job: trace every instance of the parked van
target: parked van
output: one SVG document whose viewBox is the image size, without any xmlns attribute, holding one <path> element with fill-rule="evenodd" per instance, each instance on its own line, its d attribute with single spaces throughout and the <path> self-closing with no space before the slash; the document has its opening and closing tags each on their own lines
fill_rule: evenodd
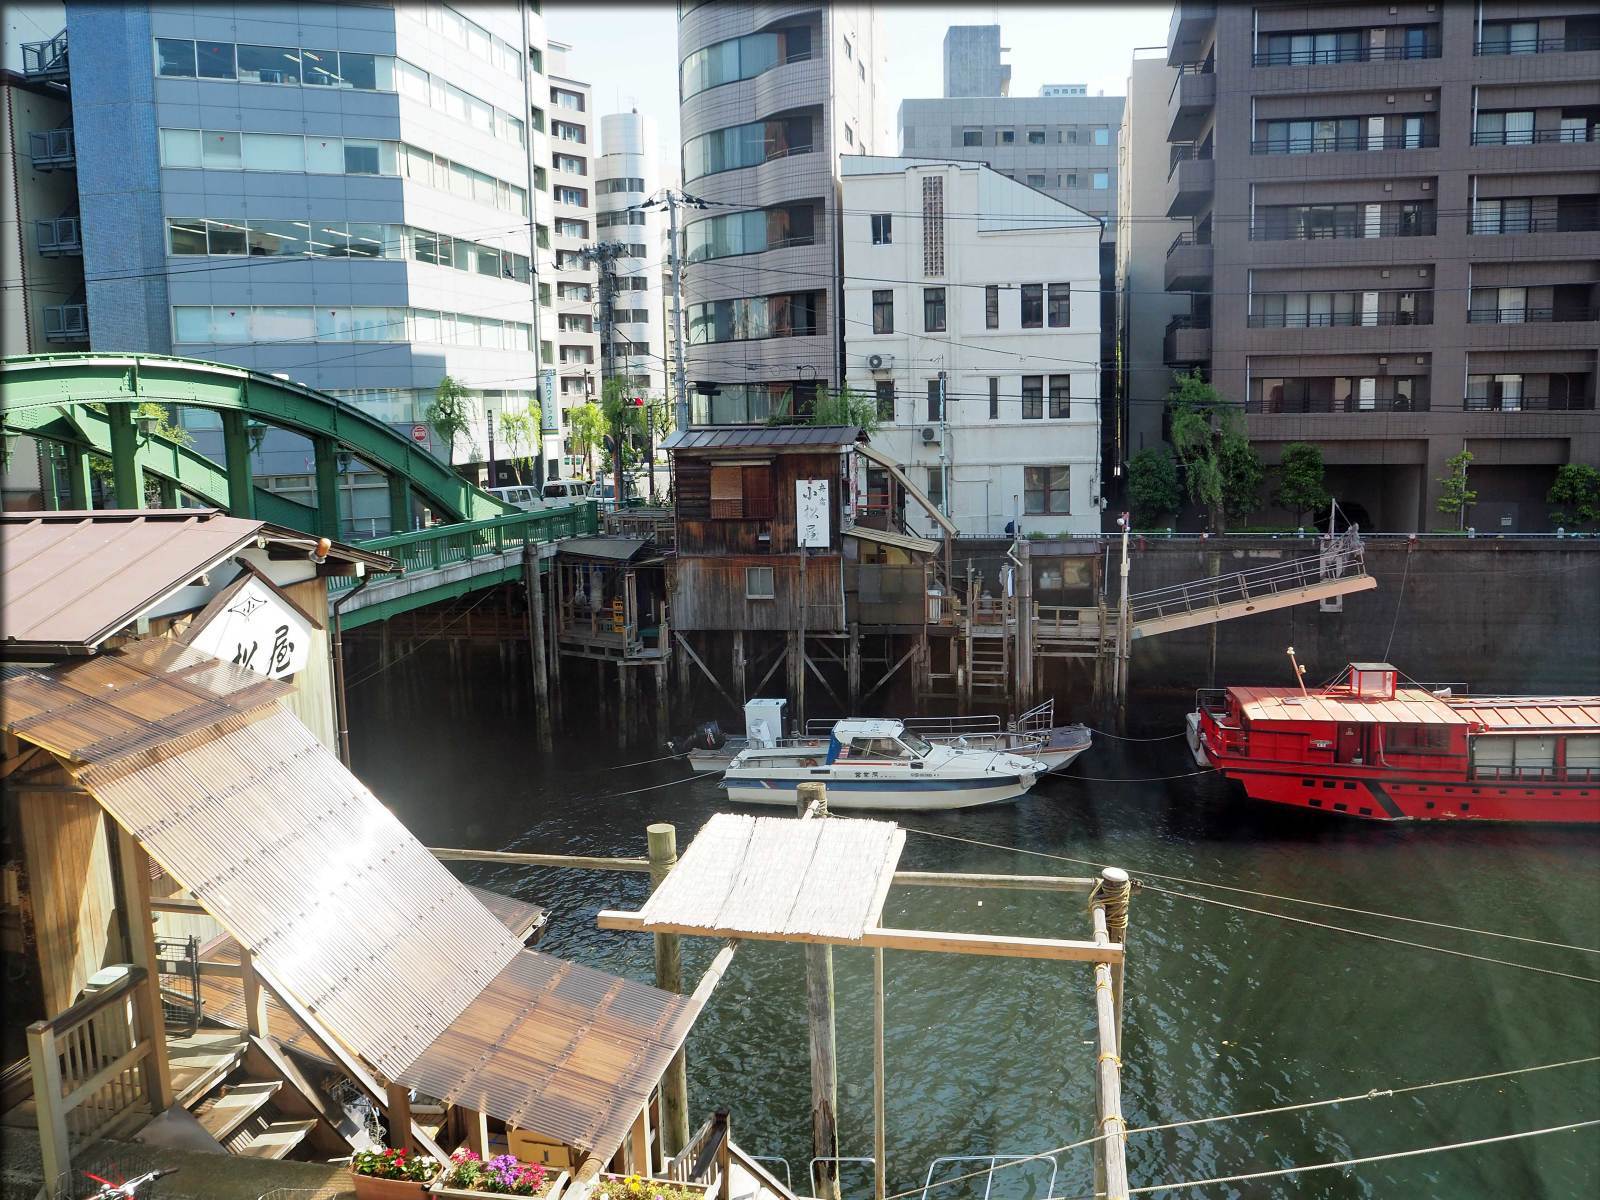
<svg viewBox="0 0 1600 1200">
<path fill-rule="evenodd" d="M 543 489 L 543 500 L 562 503 L 588 499 L 590 486 L 587 481 L 574 479 L 547 480 Z"/>
<path fill-rule="evenodd" d="M 504 486 L 488 489 L 491 494 L 503 502 L 527 511 L 541 507 L 539 490 L 531 486 Z"/>
</svg>

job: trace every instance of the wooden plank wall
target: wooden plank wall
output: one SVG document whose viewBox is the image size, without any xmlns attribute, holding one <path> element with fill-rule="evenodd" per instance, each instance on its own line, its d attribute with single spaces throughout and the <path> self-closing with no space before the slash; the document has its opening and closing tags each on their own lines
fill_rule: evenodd
<svg viewBox="0 0 1600 1200">
<path fill-rule="evenodd" d="M 676 549 L 680 558 L 698 555 L 743 554 L 787 554 L 797 552 L 795 482 L 801 479 L 826 479 L 830 481 L 831 541 L 829 552 L 838 553 L 841 546 L 840 519 L 841 503 L 840 452 L 836 447 L 813 453 L 773 453 L 754 447 L 747 455 L 714 457 L 682 452 L 675 454 L 673 467 L 676 492 Z M 762 467 L 746 467 L 746 494 L 752 492 L 751 474 L 765 471 L 771 486 L 771 518 L 757 520 L 713 519 L 711 515 L 710 468 L 719 461 L 749 462 L 768 457 L 771 462 Z M 771 540 L 760 540 L 765 533 Z"/>
<path fill-rule="evenodd" d="M 680 552 L 669 575 L 671 625 L 676 630 L 762 630 L 785 631 L 801 628 L 801 571 L 799 556 L 740 555 L 715 557 L 685 557 Z M 844 632 L 841 556 L 819 554 L 808 557 L 805 566 L 804 626 L 810 632 Z M 764 566 L 773 568 L 775 598 L 751 600 L 746 598 L 746 567 Z"/>
<path fill-rule="evenodd" d="M 45 1009 L 52 1016 L 72 1004 L 90 976 L 110 962 L 127 961 L 116 905 L 107 820 L 98 802 L 89 796 L 27 790 L 20 786 L 16 792 L 28 879 L 28 899 L 31 904 Z M 55 767 L 43 776 L 29 776 L 32 783 L 71 784 L 66 772 Z"/>
</svg>

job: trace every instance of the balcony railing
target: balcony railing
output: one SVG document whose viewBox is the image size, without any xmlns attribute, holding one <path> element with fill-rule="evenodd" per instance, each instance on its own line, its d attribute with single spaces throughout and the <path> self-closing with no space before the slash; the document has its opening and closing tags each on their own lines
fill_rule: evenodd
<svg viewBox="0 0 1600 1200">
<path fill-rule="evenodd" d="M 1179 143 L 1172 146 L 1169 153 L 1169 179 L 1181 161 L 1202 161 L 1212 159 L 1212 146 L 1208 144 L 1199 147 L 1192 143 Z"/>
<path fill-rule="evenodd" d="M 1564 37 L 1521 39 L 1475 43 L 1474 55 L 1491 56 L 1591 51 L 1600 49 L 1600 35 L 1569 35 Z"/>
<path fill-rule="evenodd" d="M 1175 76 L 1173 85 L 1169 93 L 1169 105 L 1177 94 L 1185 77 L 1214 74 L 1215 66 L 1214 59 L 1208 59 L 1199 63 L 1187 63 L 1179 64 L 1175 69 Z"/>
<path fill-rule="evenodd" d="M 1577 144 L 1594 142 L 1600 139 L 1600 126 L 1588 125 L 1583 128 L 1571 129 L 1499 130 L 1474 131 L 1471 138 L 1473 146 L 1485 146 L 1547 144 Z"/>
<path fill-rule="evenodd" d="M 1416 133 L 1402 133 L 1378 135 L 1366 134 L 1319 136 L 1307 138 L 1270 138 L 1251 141 L 1251 155 L 1277 155 L 1377 151 L 1382 150 L 1436 148 L 1439 144 L 1437 131 L 1423 131 Z"/>
<path fill-rule="evenodd" d="M 55 169 L 75 166 L 75 146 L 74 131 L 70 126 L 58 129 L 42 131 L 31 131 L 29 135 L 30 159 L 35 170 L 47 172 Z"/>
<path fill-rule="evenodd" d="M 1469 219 L 1468 232 L 1472 235 L 1506 235 L 1559 232 L 1600 232 L 1600 206 L 1573 209 L 1549 214 L 1494 214 L 1480 215 Z"/>
<path fill-rule="evenodd" d="M 45 257 L 81 256 L 83 252 L 80 220 L 76 216 L 35 220 L 37 252 Z"/>
<path fill-rule="evenodd" d="M 1179 314 L 1170 319 L 1165 331 L 1169 334 L 1181 330 L 1203 329 L 1208 331 L 1211 327 L 1211 318 L 1184 314 Z"/>
<path fill-rule="evenodd" d="M 1210 246 L 1212 242 L 1209 234 L 1198 234 L 1187 231 L 1178 234 L 1168 248 L 1167 254 L 1168 258 L 1181 247 L 1194 246 Z"/>
<path fill-rule="evenodd" d="M 1600 309 L 1592 306 L 1567 305 L 1547 307 L 1476 308 L 1469 308 L 1468 318 L 1469 324 L 1522 324 L 1588 322 L 1600 319 Z"/>
<path fill-rule="evenodd" d="M 1308 49 L 1277 51 L 1257 51 L 1252 56 L 1252 66 L 1315 65 L 1400 60 L 1416 60 L 1438 58 L 1442 52 L 1439 42 L 1421 46 L 1362 46 L 1328 49 Z"/>
<path fill-rule="evenodd" d="M 1425 216 L 1393 217 L 1380 218 L 1375 224 L 1357 215 L 1330 226 L 1301 227 L 1274 220 L 1257 220 L 1250 228 L 1250 241 L 1302 240 L 1432 236 L 1437 232 L 1435 215 L 1429 214 Z"/>
<path fill-rule="evenodd" d="M 53 342 L 75 342 L 88 340 L 87 313 L 86 303 L 45 306 L 42 311 L 46 340 Z"/>
<path fill-rule="evenodd" d="M 1315 399 L 1284 399 L 1256 398 L 1247 400 L 1245 407 L 1247 413 L 1280 415 L 1430 411 L 1430 404 L 1427 397 L 1375 397 L 1363 398 L 1352 396 L 1343 398 Z"/>
<path fill-rule="evenodd" d="M 65 78 L 68 74 L 68 35 L 65 29 L 47 41 L 26 43 L 21 46 L 24 75 L 30 78 Z"/>
<path fill-rule="evenodd" d="M 1359 312 L 1275 314 L 1253 313 L 1248 316 L 1247 324 L 1249 328 L 1288 329 L 1432 325 L 1432 313 L 1421 314 L 1396 311 L 1379 311 L 1372 313 Z"/>
<path fill-rule="evenodd" d="M 1552 396 L 1547 393 L 1524 393 L 1520 395 L 1495 397 L 1469 394 L 1464 398 L 1463 407 L 1465 411 L 1485 411 L 1508 412 L 1588 411 L 1594 409 L 1595 404 L 1593 396 Z"/>
</svg>

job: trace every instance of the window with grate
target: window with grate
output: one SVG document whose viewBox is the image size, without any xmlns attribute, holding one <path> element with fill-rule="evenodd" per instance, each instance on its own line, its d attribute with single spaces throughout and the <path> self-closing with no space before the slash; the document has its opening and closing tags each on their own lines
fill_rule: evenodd
<svg viewBox="0 0 1600 1200">
<path fill-rule="evenodd" d="M 922 180 L 924 274 L 928 276 L 943 276 L 945 269 L 944 204 L 943 177 L 930 175 Z"/>
<path fill-rule="evenodd" d="M 712 465 L 711 470 L 711 505 L 710 514 L 713 519 L 741 519 L 745 514 L 742 468 L 734 465 Z"/>
</svg>

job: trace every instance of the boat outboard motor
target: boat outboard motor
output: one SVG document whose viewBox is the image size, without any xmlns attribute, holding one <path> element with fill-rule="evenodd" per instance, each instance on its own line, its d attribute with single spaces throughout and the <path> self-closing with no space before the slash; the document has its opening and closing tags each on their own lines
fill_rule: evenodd
<svg viewBox="0 0 1600 1200">
<path fill-rule="evenodd" d="M 690 733 L 679 739 L 669 741 L 668 746 L 673 754 L 683 754 L 695 749 L 716 750 L 721 748 L 727 743 L 727 737 L 716 720 L 703 723 Z"/>
</svg>

